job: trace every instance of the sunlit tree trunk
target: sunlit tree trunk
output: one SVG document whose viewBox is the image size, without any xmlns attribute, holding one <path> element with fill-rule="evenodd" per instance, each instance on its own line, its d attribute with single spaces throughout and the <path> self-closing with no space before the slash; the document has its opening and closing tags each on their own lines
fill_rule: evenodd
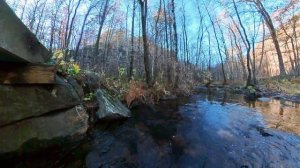
<svg viewBox="0 0 300 168">
<path fill-rule="evenodd" d="M 282 54 L 279 43 L 278 38 L 276 33 L 276 29 L 274 27 L 273 22 L 269 14 L 266 10 L 264 6 L 261 1 L 262 0 L 246 0 L 254 3 L 258 11 L 262 16 L 263 17 L 268 28 L 269 28 L 270 34 L 272 38 L 277 54 L 279 65 L 280 75 L 284 75 L 286 74 L 285 67 Z"/>
</svg>

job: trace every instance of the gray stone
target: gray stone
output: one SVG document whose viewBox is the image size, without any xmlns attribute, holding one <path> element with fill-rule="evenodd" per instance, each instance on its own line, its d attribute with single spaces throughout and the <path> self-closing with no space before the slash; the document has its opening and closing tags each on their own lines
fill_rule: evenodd
<svg viewBox="0 0 300 168">
<path fill-rule="evenodd" d="M 125 118 L 130 117 L 130 110 L 123 105 L 118 99 L 114 98 L 107 93 L 106 91 L 99 89 L 98 89 L 96 93 L 96 97 L 99 104 L 99 108 L 96 114 L 97 119 L 112 119 Z"/>
<path fill-rule="evenodd" d="M 0 31 L 1 29 L 0 38 L 0 61 L 26 62 L 35 63 L 44 63 L 49 59 L 51 55 L 49 51 L 41 44 L 35 36 L 22 22 L 11 9 L 6 3 L 5 1 L 1 0 L 0 3 Z"/>
<path fill-rule="evenodd" d="M 71 77 L 67 79 L 68 83 L 72 86 L 77 93 L 80 98 L 83 99 L 84 97 L 84 93 L 83 89 L 73 77 Z"/>
<path fill-rule="evenodd" d="M 80 104 L 80 99 L 76 92 L 71 85 L 62 79 L 58 79 L 57 84 L 53 85 L 42 85 L 36 86 L 30 85 L 20 86 L 0 85 L 0 126 L 5 125 L 11 123 L 15 121 L 22 120 L 28 118 L 42 115 L 54 111 L 73 107 Z"/>
<path fill-rule="evenodd" d="M 81 74 L 82 76 L 82 85 L 81 83 L 82 87 L 83 85 L 84 93 L 88 93 L 95 92 L 96 90 L 100 88 L 100 74 L 95 73 L 90 71 L 85 71 Z"/>
<path fill-rule="evenodd" d="M 82 135 L 87 131 L 88 127 L 88 115 L 82 106 L 76 106 L 74 108 L 50 115 L 43 116 L 26 120 L 10 125 L 0 128 L 0 153 L 5 153 L 15 151 L 20 148 L 23 144 L 29 140 L 33 139 L 42 140 L 50 140 L 54 138 L 65 137 L 69 136 Z"/>
<path fill-rule="evenodd" d="M 173 100 L 177 99 L 177 96 L 175 95 L 165 95 L 167 96 L 162 96 L 161 100 Z"/>
<path fill-rule="evenodd" d="M 258 101 L 264 102 L 268 102 L 272 100 L 271 99 L 266 97 L 265 97 L 258 98 Z"/>
</svg>

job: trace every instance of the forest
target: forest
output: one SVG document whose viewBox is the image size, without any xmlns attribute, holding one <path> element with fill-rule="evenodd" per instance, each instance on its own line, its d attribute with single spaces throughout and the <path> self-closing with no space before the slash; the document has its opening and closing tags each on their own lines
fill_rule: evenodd
<svg viewBox="0 0 300 168">
<path fill-rule="evenodd" d="M 297 168 L 300 164 L 300 0 L 295 0 L 0 0 L 0 167 L 14 168 L 57 167 L 65 168 L 72 167 L 97 168 L 101 167 L 132 168 L 144 167 L 148 168 L 197 168 L 201 167 L 216 168 L 280 167 Z"/>
<path fill-rule="evenodd" d="M 262 1 L 250 0 L 201 1 L 167 0 L 148 1 L 130 0 L 126 1 L 116 0 L 8 0 L 9 4 L 19 17 L 38 38 L 53 54 L 55 59 L 62 59 L 68 62 L 75 62 L 83 69 L 93 71 L 107 77 L 119 77 L 121 73 L 127 80 L 134 79 L 142 79 L 150 86 L 158 82 L 175 88 L 179 86 L 188 86 L 197 82 L 209 84 L 216 81 L 224 84 L 239 83 L 247 85 L 256 84 L 258 80 L 276 76 L 283 76 L 287 75 L 298 76 L 300 72 L 299 65 L 299 2 L 295 0 L 273 2 L 269 0 Z"/>
</svg>

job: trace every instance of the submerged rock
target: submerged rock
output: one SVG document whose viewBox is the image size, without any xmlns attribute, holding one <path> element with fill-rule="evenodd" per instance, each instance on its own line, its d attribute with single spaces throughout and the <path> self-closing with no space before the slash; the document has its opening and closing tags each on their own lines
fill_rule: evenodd
<svg viewBox="0 0 300 168">
<path fill-rule="evenodd" d="M 99 104 L 99 108 L 96 114 L 97 119 L 114 119 L 125 118 L 130 117 L 130 110 L 123 105 L 118 99 L 114 98 L 107 93 L 106 91 L 99 89 L 98 89 L 96 93 L 96 97 Z"/>
<path fill-rule="evenodd" d="M 258 101 L 265 102 L 270 102 L 272 100 L 269 98 L 265 97 L 261 97 L 257 99 Z"/>
<path fill-rule="evenodd" d="M 175 95 L 167 95 L 165 96 L 164 96 L 160 99 L 163 100 L 173 100 L 179 98 Z"/>
<path fill-rule="evenodd" d="M 82 106 L 76 106 L 74 108 L 50 115 L 43 116 L 26 120 L 10 125 L 0 128 L 0 153 L 5 153 L 15 151 L 19 149 L 24 143 L 32 139 L 43 140 L 50 140 L 54 138 L 71 136 L 74 135 L 78 135 L 83 134 L 87 131 L 88 127 L 88 115 Z"/>
<path fill-rule="evenodd" d="M 244 92 L 244 96 L 246 100 L 254 101 L 255 100 L 258 98 L 262 97 L 262 94 L 260 90 L 255 86 L 249 85 L 251 86 L 247 86 L 247 88 L 245 88 Z"/>
<path fill-rule="evenodd" d="M 76 91 L 70 84 L 63 80 L 57 77 L 57 83 L 54 85 L 37 85 L 39 86 L 31 85 L 30 86 L 26 85 L 22 86 L 0 85 L 0 126 L 8 124 L 17 121 L 25 119 L 42 115 L 51 112 L 64 109 L 71 108 L 75 106 L 80 104 L 80 99 Z"/>
</svg>

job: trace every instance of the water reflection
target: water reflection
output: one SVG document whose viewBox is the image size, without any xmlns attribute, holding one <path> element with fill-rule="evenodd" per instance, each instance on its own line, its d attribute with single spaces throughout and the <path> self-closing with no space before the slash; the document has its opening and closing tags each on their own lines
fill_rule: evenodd
<svg viewBox="0 0 300 168">
<path fill-rule="evenodd" d="M 263 116 L 254 109 L 246 108 L 249 102 L 245 102 L 241 96 L 227 94 L 211 95 L 200 95 L 192 97 L 188 100 L 172 101 L 160 105 L 158 109 L 153 110 L 143 107 L 135 110 L 133 120 L 129 121 L 124 125 L 108 133 L 110 138 L 103 136 L 95 136 L 95 139 L 103 138 L 108 139 L 112 144 L 107 152 L 96 155 L 95 153 L 105 145 L 106 141 L 95 144 L 94 148 L 86 159 L 88 167 L 104 166 L 121 167 L 125 167 L 129 165 L 133 167 L 213 167 L 297 167 L 300 163 L 300 137 L 270 129 L 264 125 Z M 250 106 L 256 108 L 266 106 L 271 109 L 273 101 L 268 104 L 257 102 L 251 102 Z M 99 129 L 95 129 L 95 133 L 99 133 Z"/>
<path fill-rule="evenodd" d="M 270 128 L 274 128 L 294 133 L 298 135 L 300 135 L 300 111 L 299 104 L 285 101 L 281 100 L 272 100 L 268 102 L 258 102 L 260 101 L 255 102 L 255 109 L 262 113 L 264 115 L 266 123 Z"/>
<path fill-rule="evenodd" d="M 299 115 L 299 105 L 294 103 L 275 100 L 267 102 L 247 102 L 243 100 L 243 96 L 226 93 L 222 94 L 204 94 L 170 101 L 166 101 L 155 107 L 147 107 L 143 106 L 136 108 L 133 112 L 133 117 L 124 122 L 114 123 L 101 123 L 90 129 L 88 141 L 84 142 L 60 161 L 57 167 L 86 167 L 90 168 L 107 167 L 149 167 L 176 168 L 189 167 L 193 168 L 206 167 L 220 168 L 227 167 L 233 168 L 248 167 L 299 167 L 300 163 L 300 137 L 294 134 L 300 133 L 298 129 L 300 120 Z M 277 128 L 285 131 L 280 131 L 275 128 Z M 293 132 L 293 135 L 287 132 Z"/>
<path fill-rule="evenodd" d="M 264 120 L 268 127 L 281 130 L 300 135 L 300 110 L 299 103 L 282 100 L 263 98 L 262 101 L 246 101 L 242 95 L 231 94 L 226 92 L 222 93 L 207 92 L 206 100 L 211 102 L 215 101 L 219 101 L 223 105 L 226 103 L 234 103 L 242 105 L 247 106 L 256 110 L 264 116 L 263 120 Z"/>
</svg>

